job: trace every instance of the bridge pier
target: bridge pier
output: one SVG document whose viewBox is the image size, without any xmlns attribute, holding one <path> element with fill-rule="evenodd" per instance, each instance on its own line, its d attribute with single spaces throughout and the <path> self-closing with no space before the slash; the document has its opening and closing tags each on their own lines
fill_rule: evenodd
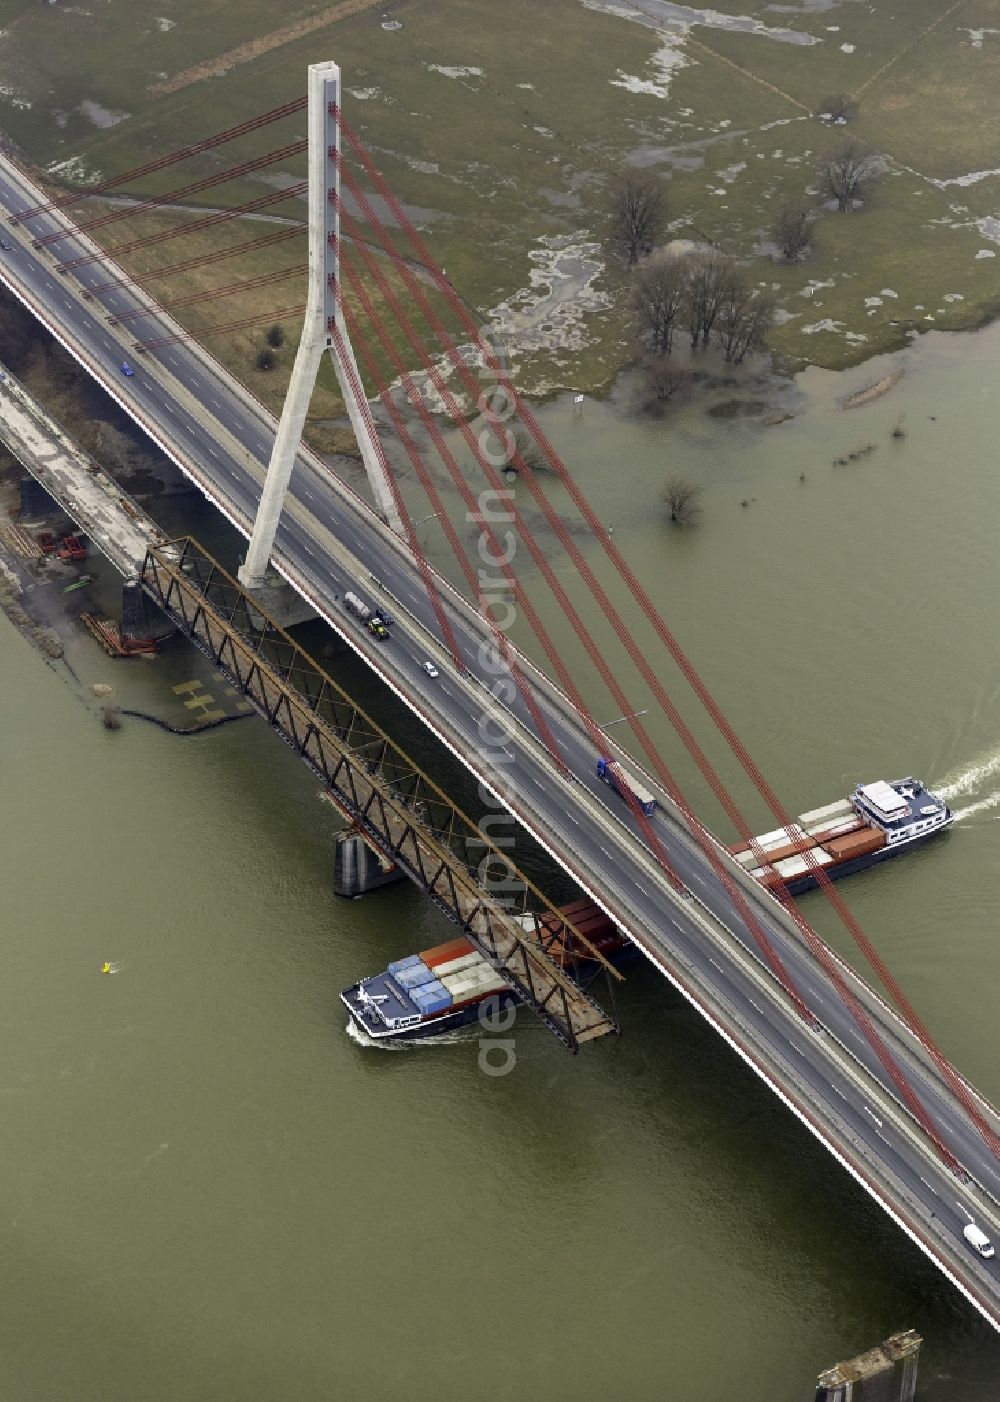
<svg viewBox="0 0 1000 1402">
<path fill-rule="evenodd" d="M 255 580 L 252 586 L 246 586 L 251 597 L 259 603 L 263 612 L 279 627 L 286 628 L 302 623 L 315 620 L 318 616 L 317 612 L 292 586 L 273 570 L 268 569 L 263 578 Z M 264 623 L 263 615 L 255 615 L 255 622 Z"/>
<path fill-rule="evenodd" d="M 339 836 L 335 839 L 334 890 L 336 895 L 348 898 L 354 898 L 405 878 L 405 874 L 395 865 L 387 865 L 383 857 L 370 847 L 361 834 L 353 831 Z"/>
<path fill-rule="evenodd" d="M 157 641 L 173 633 L 176 629 L 150 599 L 143 589 L 138 578 L 134 576 L 125 580 L 122 585 L 122 610 L 120 632 L 122 643 Z"/>
<path fill-rule="evenodd" d="M 914 1330 L 907 1330 L 893 1335 L 876 1348 L 827 1370 L 818 1379 L 815 1402 L 913 1402 L 916 1392 L 918 1363 L 922 1339 Z"/>
<path fill-rule="evenodd" d="M 20 510 L 19 515 L 22 520 L 48 516 L 57 509 L 62 510 L 42 485 L 32 475 L 26 475 L 19 483 Z"/>
</svg>

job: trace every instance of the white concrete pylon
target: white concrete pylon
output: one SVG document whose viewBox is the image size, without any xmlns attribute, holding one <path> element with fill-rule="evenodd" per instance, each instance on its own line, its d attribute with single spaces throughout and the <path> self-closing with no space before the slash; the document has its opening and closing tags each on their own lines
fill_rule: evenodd
<svg viewBox="0 0 1000 1402">
<path fill-rule="evenodd" d="M 309 224 L 308 297 L 301 336 L 245 560 L 239 571 L 240 581 L 250 589 L 263 586 L 283 505 L 324 350 L 330 351 L 341 392 L 378 507 L 394 531 L 402 535 L 402 526 L 384 468 L 374 445 L 355 386 L 362 385 L 342 314 L 337 304 L 336 289 L 339 282 L 340 173 L 332 152 L 339 152 L 340 69 L 334 62 L 326 62 L 308 67 L 308 208 Z M 335 323 L 344 352 L 343 360 L 330 329 Z"/>
</svg>

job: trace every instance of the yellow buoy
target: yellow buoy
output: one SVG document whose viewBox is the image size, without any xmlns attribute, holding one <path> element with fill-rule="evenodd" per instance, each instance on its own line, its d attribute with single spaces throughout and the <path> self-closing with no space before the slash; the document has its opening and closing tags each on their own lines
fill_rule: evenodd
<svg viewBox="0 0 1000 1402">
<path fill-rule="evenodd" d="M 102 969 L 102 974 L 109 974 L 111 971 L 111 964 L 108 962 L 104 962 Z"/>
</svg>

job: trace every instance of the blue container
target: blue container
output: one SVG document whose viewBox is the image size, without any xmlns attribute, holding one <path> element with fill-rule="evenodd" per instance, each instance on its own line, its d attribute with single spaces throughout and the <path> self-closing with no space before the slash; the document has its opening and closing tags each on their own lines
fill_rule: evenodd
<svg viewBox="0 0 1000 1402">
<path fill-rule="evenodd" d="M 428 969 L 428 972 L 431 976 L 421 989 L 421 993 L 447 993 L 447 989 L 439 978 L 432 969 Z"/>
<path fill-rule="evenodd" d="M 432 984 L 424 985 L 414 990 L 411 995 L 412 1000 L 422 1014 L 427 1015 L 444 1011 L 451 1007 L 453 1001 L 450 993 L 439 981 L 435 980 Z"/>
<path fill-rule="evenodd" d="M 392 962 L 387 967 L 387 971 L 394 976 L 406 969 L 414 968 L 422 963 L 421 957 L 415 954 Z"/>
<path fill-rule="evenodd" d="M 424 981 L 422 985 L 413 989 L 414 996 L 428 996 L 432 995 L 436 996 L 447 992 L 445 985 L 435 977 L 432 971 L 428 970 L 430 976 L 429 980 Z"/>
<path fill-rule="evenodd" d="M 434 972 L 421 962 L 416 966 L 404 969 L 394 976 L 401 987 L 410 992 L 421 986 L 436 980 Z"/>
</svg>

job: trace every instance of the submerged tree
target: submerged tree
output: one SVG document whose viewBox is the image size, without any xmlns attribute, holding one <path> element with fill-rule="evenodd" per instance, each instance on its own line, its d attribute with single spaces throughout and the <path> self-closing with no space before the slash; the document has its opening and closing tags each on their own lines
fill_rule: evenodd
<svg viewBox="0 0 1000 1402">
<path fill-rule="evenodd" d="M 678 475 L 672 475 L 665 484 L 664 493 L 664 500 L 669 510 L 671 522 L 681 525 L 693 524 L 701 514 L 700 500 L 701 496 L 701 487 Z"/>
<path fill-rule="evenodd" d="M 837 202 L 840 212 L 851 212 L 862 184 L 874 178 L 880 172 L 880 159 L 856 140 L 846 142 L 823 161 L 820 171 L 826 193 Z"/>
<path fill-rule="evenodd" d="M 511 459 L 506 466 L 517 472 L 519 464 L 533 473 L 550 469 L 548 458 L 527 427 L 519 422 L 511 425 L 510 439 L 506 443 L 512 448 Z M 515 454 L 520 460 L 520 464 L 513 461 Z"/>
<path fill-rule="evenodd" d="M 629 266 L 636 265 L 641 254 L 649 254 L 665 218 L 665 201 L 662 185 L 654 179 L 627 177 L 615 190 L 612 196 L 610 241 L 612 246 Z"/>
<path fill-rule="evenodd" d="M 687 322 L 692 348 L 696 348 L 700 339 L 703 345 L 708 342 L 728 287 L 736 273 L 731 259 L 716 249 L 689 258 L 686 300 Z"/>
<path fill-rule="evenodd" d="M 740 363 L 750 351 L 763 349 L 766 343 L 767 334 L 773 324 L 775 308 L 774 298 L 736 276 L 728 281 L 720 304 L 718 316 L 718 333 L 726 361 Z"/>
<path fill-rule="evenodd" d="M 667 356 L 649 357 L 644 363 L 645 378 L 650 401 L 656 405 L 664 405 L 676 394 L 690 384 L 691 376 L 688 371 L 671 363 Z"/>
</svg>

